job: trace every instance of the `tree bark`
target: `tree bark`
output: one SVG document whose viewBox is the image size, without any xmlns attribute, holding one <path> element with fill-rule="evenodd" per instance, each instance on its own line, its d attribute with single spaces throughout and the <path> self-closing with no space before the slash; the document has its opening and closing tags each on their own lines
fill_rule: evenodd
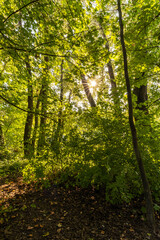
<svg viewBox="0 0 160 240">
<path fill-rule="evenodd" d="M 4 137 L 2 128 L 2 124 L 0 122 L 0 148 L 3 148 L 4 146 Z"/>
<path fill-rule="evenodd" d="M 63 59 L 60 67 L 60 96 L 59 98 L 60 102 L 60 106 L 58 114 L 58 123 L 57 128 L 54 135 L 54 139 L 52 143 L 52 150 L 53 148 L 56 154 L 58 159 L 60 152 L 60 145 L 62 138 L 63 121 L 62 119 L 63 109 L 63 100 L 64 96 L 63 85 L 63 74 L 64 76 L 63 67 L 64 61 Z"/>
<path fill-rule="evenodd" d="M 2 128 L 2 124 L 0 122 L 0 160 L 3 160 L 4 156 L 4 152 L 3 152 L 5 148 L 4 137 Z"/>
<path fill-rule="evenodd" d="M 58 123 L 58 128 L 56 129 L 61 129 L 63 123 L 62 118 L 62 112 L 63 98 L 63 66 L 64 60 L 62 60 L 61 67 L 61 73 L 60 82 L 61 86 L 60 91 L 60 107 L 59 112 L 58 116 L 59 114 Z"/>
<path fill-rule="evenodd" d="M 37 133 L 38 125 L 38 121 L 39 117 L 38 119 L 38 114 L 35 114 L 34 127 L 32 139 L 32 153 L 34 156 L 35 152 L 35 148 Z M 39 112 L 40 99 L 41 93 L 40 91 L 37 101 L 36 106 L 36 107 L 35 111 L 38 112 Z"/>
<path fill-rule="evenodd" d="M 137 109 L 144 111 L 145 114 L 148 114 L 148 108 L 146 104 L 144 103 L 148 100 L 147 87 L 147 83 L 146 85 L 142 85 L 139 87 L 135 87 L 133 92 L 137 97 L 137 102 L 136 100 L 137 105 Z"/>
<path fill-rule="evenodd" d="M 72 91 L 73 90 L 70 90 L 69 96 L 68 100 L 70 104 L 71 103 Z"/>
<path fill-rule="evenodd" d="M 110 58 L 109 61 L 107 64 L 108 71 L 110 79 L 111 84 L 112 94 L 115 95 L 116 90 L 117 86 L 115 80 L 115 79 L 112 63 Z M 108 51 L 109 52 L 110 52 L 108 40 L 106 34 L 105 34 L 102 26 L 99 22 L 99 26 L 101 30 L 104 40 L 105 38 L 106 44 L 105 46 Z"/>
<path fill-rule="evenodd" d="M 48 83 L 46 79 L 47 75 L 49 69 L 47 64 L 49 60 L 48 57 L 44 57 L 44 59 L 46 63 L 46 68 L 44 70 L 44 75 L 42 79 L 42 85 L 40 98 L 41 104 L 41 113 L 42 115 L 40 119 L 40 129 L 39 133 L 38 148 L 38 154 L 41 151 L 46 144 L 46 121 L 47 105 L 47 95 Z"/>
<path fill-rule="evenodd" d="M 144 167 L 142 158 L 140 152 L 138 144 L 137 133 L 133 119 L 133 110 L 132 99 L 130 81 L 128 71 L 128 65 L 126 49 L 124 39 L 123 27 L 122 16 L 120 0 L 117 0 L 119 16 L 120 36 L 122 48 L 124 65 L 124 70 L 126 82 L 128 97 L 129 117 L 130 129 L 131 129 L 133 145 L 135 153 L 139 168 L 142 182 L 143 184 L 145 200 L 146 204 L 147 218 L 148 223 L 154 232 L 155 230 L 155 220 L 153 206 L 151 193 L 150 188 L 146 175 Z"/>
<path fill-rule="evenodd" d="M 84 74 L 81 75 L 82 83 L 83 87 L 86 94 L 86 95 L 91 107 L 96 107 L 96 104 L 89 89 L 88 83 L 86 79 Z"/>
<path fill-rule="evenodd" d="M 29 112 L 27 113 L 26 124 L 25 122 L 24 137 L 24 157 L 29 158 L 31 154 L 31 135 L 33 119 L 33 93 L 32 80 L 32 76 L 31 67 L 29 61 L 29 59 L 28 58 L 26 62 L 26 66 L 28 73 L 28 108 Z"/>
<path fill-rule="evenodd" d="M 115 113 L 117 117 L 121 115 L 120 99 L 118 98 L 117 89 L 117 85 L 115 79 L 114 71 L 113 69 L 113 65 L 111 60 L 110 58 L 107 64 L 108 71 L 111 87 L 112 98 L 113 98 L 115 109 Z M 106 35 L 101 24 L 99 22 L 99 26 L 101 30 L 103 37 L 104 38 L 106 42 L 105 46 L 109 54 L 110 52 L 109 43 Z"/>
</svg>

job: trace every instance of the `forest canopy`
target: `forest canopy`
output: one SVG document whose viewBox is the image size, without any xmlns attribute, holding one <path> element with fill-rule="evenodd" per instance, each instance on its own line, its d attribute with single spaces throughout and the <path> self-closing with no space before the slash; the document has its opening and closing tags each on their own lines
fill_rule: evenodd
<svg viewBox="0 0 160 240">
<path fill-rule="evenodd" d="M 97 188 L 105 185 L 106 193 L 106 200 L 114 204 L 124 201 L 128 202 L 144 193 L 147 200 L 145 188 L 151 189 L 152 196 L 159 202 L 160 190 L 160 166 L 160 108 L 160 95 L 159 91 L 160 73 L 160 5 L 158 0 L 125 0 L 121 1 L 99 0 L 92 1 L 84 0 L 35 0 L 31 1 L 25 0 L 0 0 L 0 169 L 0 174 L 2 175 L 11 171 L 21 171 L 27 181 L 41 181 L 45 184 L 49 184 L 50 179 L 72 185 L 87 187 L 91 185 Z"/>
</svg>

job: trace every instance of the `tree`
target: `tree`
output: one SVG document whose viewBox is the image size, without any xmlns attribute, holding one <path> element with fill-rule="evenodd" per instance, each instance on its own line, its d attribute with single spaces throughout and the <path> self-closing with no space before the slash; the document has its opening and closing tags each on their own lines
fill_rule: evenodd
<svg viewBox="0 0 160 240">
<path fill-rule="evenodd" d="M 28 109 L 26 121 L 25 125 L 24 136 L 24 155 L 26 158 L 31 157 L 33 153 L 32 154 L 31 143 L 31 135 L 33 119 L 33 93 L 32 78 L 31 67 L 29 61 L 29 59 L 27 59 L 26 62 L 26 66 L 28 74 Z"/>
<path fill-rule="evenodd" d="M 149 225 L 149 227 L 150 225 L 155 232 L 155 220 L 153 206 L 151 193 L 150 188 L 146 175 L 145 170 L 143 165 L 143 161 L 141 155 L 138 143 L 137 133 L 133 118 L 133 112 L 132 99 L 130 82 L 128 70 L 128 65 L 126 49 L 124 39 L 123 27 L 122 16 L 120 0 L 117 0 L 117 1 L 119 16 L 120 36 L 123 54 L 124 64 L 124 69 L 126 82 L 128 97 L 128 104 L 129 120 L 132 136 L 133 145 L 135 153 L 139 168 L 143 185 L 145 198 L 146 203 L 147 219 Z"/>
<path fill-rule="evenodd" d="M 2 21 L 0 19 L 0 70 L 1 76 L 0 95 L 1 101 L 0 106 L 4 113 L 2 117 L 2 128 L 7 146 L 13 153 L 16 146 L 24 146 L 26 158 L 31 153 L 32 161 L 27 160 L 26 172 L 30 173 L 27 169 L 33 169 L 33 175 L 41 179 L 50 171 L 55 172 L 54 169 L 65 175 L 65 179 L 71 177 L 78 184 L 84 186 L 92 185 L 100 187 L 105 185 L 107 202 L 115 203 L 130 201 L 135 197 L 139 197 L 143 191 L 140 184 L 137 166 L 134 156 L 135 151 L 140 170 L 145 193 L 147 206 L 152 210 L 151 199 L 147 194 L 149 189 L 146 172 L 154 196 L 159 196 L 159 184 L 155 176 L 160 177 L 159 164 L 159 120 L 159 92 L 158 88 L 160 72 L 159 53 L 158 49 L 159 41 L 158 21 L 159 13 L 158 0 L 144 1 L 125 1 L 122 6 L 123 12 L 123 23 L 121 20 L 121 45 L 120 40 L 116 2 L 100 0 L 92 1 L 66 0 L 54 1 L 38 0 L 22 3 L 24 2 L 16 0 L 13 2 L 5 1 L 0 10 Z M 91 87 L 91 81 L 97 82 L 92 93 Z M 147 212 L 147 217 L 151 221 L 154 216 Z M 40 166 L 44 172 L 42 176 L 38 175 Z M 146 128 L 150 120 L 150 128 Z M 127 98 L 126 83 L 128 92 L 128 102 Z M 122 66 L 124 61 L 125 71 Z M 125 29 L 123 33 L 123 24 Z"/>
<path fill-rule="evenodd" d="M 81 75 L 82 81 L 82 85 L 83 83 L 84 90 L 86 94 L 86 95 L 91 107 L 96 107 L 96 104 L 90 91 L 89 86 L 87 82 L 86 78 L 84 74 Z"/>
<path fill-rule="evenodd" d="M 47 96 L 48 88 L 48 71 L 49 69 L 48 64 L 47 66 L 49 60 L 48 57 L 44 57 L 44 60 L 46 65 L 42 73 L 43 74 L 42 77 L 41 89 L 40 93 L 41 93 L 40 97 L 41 105 L 41 110 L 40 127 L 39 133 L 38 148 L 38 154 L 42 151 L 46 144 L 46 122 L 47 116 L 46 118 L 47 108 L 47 102 L 48 94 Z"/>
</svg>

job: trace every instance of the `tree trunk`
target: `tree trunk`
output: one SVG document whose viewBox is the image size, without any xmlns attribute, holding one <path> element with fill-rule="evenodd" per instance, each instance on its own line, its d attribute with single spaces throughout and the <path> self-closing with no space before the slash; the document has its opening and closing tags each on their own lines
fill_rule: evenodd
<svg viewBox="0 0 160 240">
<path fill-rule="evenodd" d="M 71 103 L 72 91 L 73 90 L 70 90 L 69 96 L 68 100 L 70 104 Z"/>
<path fill-rule="evenodd" d="M 46 144 L 46 121 L 47 105 L 47 95 L 48 83 L 46 77 L 47 77 L 48 69 L 49 69 L 47 63 L 49 61 L 48 57 L 44 57 L 44 59 L 46 63 L 47 66 L 46 67 L 44 70 L 44 75 L 42 79 L 42 85 L 40 97 L 41 105 L 41 115 L 42 113 L 40 120 L 40 128 L 39 132 L 38 149 L 38 155 L 42 149 L 43 149 Z"/>
<path fill-rule="evenodd" d="M 32 152 L 33 156 L 35 153 L 35 147 L 37 134 L 38 124 L 38 115 L 39 114 L 35 114 L 35 120 L 33 133 L 32 140 Z M 40 100 L 41 92 L 40 93 L 37 100 L 36 107 L 35 111 L 38 113 L 39 111 Z"/>
<path fill-rule="evenodd" d="M 63 121 L 62 119 L 63 103 L 63 73 L 64 75 L 63 68 L 64 60 L 62 60 L 60 71 L 61 72 L 60 75 L 60 99 L 59 97 L 60 102 L 60 106 L 58 114 L 58 123 L 57 128 L 54 135 L 54 139 L 52 143 L 52 150 L 53 148 L 56 154 L 58 159 L 60 152 L 60 145 L 62 138 Z"/>
<path fill-rule="evenodd" d="M 0 159 L 1 161 L 4 157 L 4 152 L 3 151 L 5 147 L 4 138 L 2 127 L 2 125 L 0 122 Z"/>
<path fill-rule="evenodd" d="M 117 85 L 116 87 L 116 85 L 114 73 L 112 63 L 110 59 L 109 62 L 107 64 L 108 71 L 110 79 L 111 84 L 112 94 L 115 95 Z M 102 32 L 102 33 L 104 40 L 105 38 L 106 44 L 105 46 L 108 51 L 109 52 L 110 52 L 109 45 L 108 41 L 103 29 L 102 25 L 99 23 L 99 26 Z"/>
<path fill-rule="evenodd" d="M 108 72 L 111 85 L 111 91 L 115 107 L 115 112 L 116 116 L 119 116 L 121 112 L 120 103 L 120 101 L 118 97 L 117 90 L 117 85 L 115 79 L 114 71 L 113 69 L 113 65 L 111 60 L 110 58 L 107 64 Z M 106 41 L 106 45 L 105 46 L 109 54 L 110 52 L 109 43 L 106 35 L 101 24 L 99 22 L 99 26 L 101 30 L 103 37 L 105 40 Z"/>
<path fill-rule="evenodd" d="M 135 153 L 139 168 L 142 182 L 143 184 L 145 198 L 147 215 L 147 219 L 149 226 L 153 229 L 151 230 L 155 231 L 155 220 L 153 206 L 151 193 L 150 188 L 146 175 L 144 167 L 138 144 L 137 133 L 133 119 L 133 110 L 132 99 L 130 81 L 128 71 L 128 65 L 126 49 L 124 39 L 123 29 L 122 14 L 121 9 L 120 0 L 117 0 L 118 6 L 119 17 L 120 35 L 121 42 L 123 54 L 124 68 L 124 70 L 126 82 L 128 96 L 129 116 L 130 129 L 131 129 L 133 145 Z"/>
<path fill-rule="evenodd" d="M 61 74 L 60 81 L 61 85 L 60 94 L 60 107 L 59 112 L 58 116 L 59 114 L 58 123 L 58 128 L 56 129 L 60 130 L 63 124 L 62 117 L 62 112 L 63 98 L 63 66 L 64 60 L 62 60 L 61 67 Z"/>
<path fill-rule="evenodd" d="M 27 158 L 31 156 L 31 135 L 33 119 L 33 95 L 32 78 L 31 68 L 30 65 L 29 60 L 28 58 L 26 62 L 26 66 L 28 73 L 28 111 L 25 125 L 24 136 L 24 157 L 26 157 Z"/>
<path fill-rule="evenodd" d="M 81 75 L 81 76 L 83 88 L 84 88 L 86 95 L 91 107 L 96 107 L 96 104 L 89 89 L 88 83 L 86 79 L 84 74 Z"/>
<path fill-rule="evenodd" d="M 144 103 L 148 100 L 147 89 L 147 83 L 146 85 L 142 85 L 139 87 L 135 87 L 133 92 L 137 97 L 137 102 L 136 100 L 137 104 L 137 109 L 144 111 L 145 114 L 148 114 L 148 108 L 146 104 Z"/>
<path fill-rule="evenodd" d="M 3 148 L 4 146 L 4 137 L 2 128 L 2 124 L 0 122 L 0 147 Z"/>
</svg>

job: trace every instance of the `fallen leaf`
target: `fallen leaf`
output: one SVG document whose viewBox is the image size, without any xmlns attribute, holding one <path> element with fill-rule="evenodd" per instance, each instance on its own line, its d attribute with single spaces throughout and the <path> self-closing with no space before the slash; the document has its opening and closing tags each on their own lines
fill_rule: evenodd
<svg viewBox="0 0 160 240">
<path fill-rule="evenodd" d="M 2 217 L 0 220 L 0 224 L 3 224 L 4 223 L 4 219 Z"/>
<path fill-rule="evenodd" d="M 60 228 L 62 227 L 62 223 L 58 223 L 60 224 L 56 225 Z"/>
<path fill-rule="evenodd" d="M 58 231 L 56 232 L 60 233 L 62 229 L 60 228 L 56 230 Z"/>
<path fill-rule="evenodd" d="M 30 230 L 34 228 L 35 227 L 28 226 L 28 228 L 26 229 Z"/>
<path fill-rule="evenodd" d="M 46 237 L 44 236 L 49 236 L 49 234 L 51 233 L 47 232 L 42 236 Z"/>
<path fill-rule="evenodd" d="M 132 228 L 128 229 L 131 231 L 129 232 L 134 232 L 134 229 Z"/>
</svg>

